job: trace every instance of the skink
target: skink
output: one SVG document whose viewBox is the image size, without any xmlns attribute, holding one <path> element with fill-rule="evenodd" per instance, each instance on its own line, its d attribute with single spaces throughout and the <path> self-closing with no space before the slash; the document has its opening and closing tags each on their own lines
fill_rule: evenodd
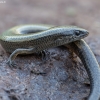
<svg viewBox="0 0 100 100">
<path fill-rule="evenodd" d="M 99 85 L 100 79 L 100 69 L 98 64 L 92 52 L 85 42 L 83 41 L 85 40 L 80 40 L 88 35 L 88 32 L 85 30 L 80 28 L 74 27 L 56 27 L 52 26 L 36 25 L 25 25 L 23 26 L 18 26 L 11 29 L 5 32 L 0 36 L 0 40 L 1 44 L 7 52 L 8 52 L 12 53 L 9 58 L 8 62 L 10 66 L 13 66 L 13 64 L 12 62 L 18 54 L 26 53 L 27 54 L 41 51 L 45 49 L 62 45 L 64 45 L 68 47 L 78 55 L 83 62 L 83 64 L 84 64 L 90 79 L 91 87 L 90 94 L 88 98 L 88 100 L 99 100 L 100 94 L 100 83 Z M 67 43 L 73 42 L 70 45 Z M 75 41 L 77 42 L 74 42 Z"/>
<path fill-rule="evenodd" d="M 0 40 L 1 44 L 6 51 L 12 53 L 9 58 L 8 61 L 9 66 L 14 66 L 13 61 L 18 54 L 28 54 L 42 51 L 43 50 L 53 47 L 54 47 L 66 44 L 74 41 L 79 40 L 87 36 L 88 34 L 87 30 L 80 28 L 72 26 L 74 27 L 54 27 L 53 25 L 52 29 L 50 26 L 32 25 L 24 25 L 22 26 L 17 26 L 9 30 L 8 30 L 5 32 L 0 36 Z"/>
</svg>

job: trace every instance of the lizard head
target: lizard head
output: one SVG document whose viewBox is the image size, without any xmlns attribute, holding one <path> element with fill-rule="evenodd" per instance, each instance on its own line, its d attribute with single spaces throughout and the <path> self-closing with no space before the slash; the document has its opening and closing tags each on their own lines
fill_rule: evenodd
<svg viewBox="0 0 100 100">
<path fill-rule="evenodd" d="M 89 32 L 86 30 L 82 28 L 74 27 L 69 27 L 68 29 L 68 26 L 65 30 L 64 34 L 62 34 L 66 37 L 64 38 L 69 38 L 75 41 L 78 40 L 79 40 L 86 37 L 87 35 L 88 37 Z"/>
<path fill-rule="evenodd" d="M 60 32 L 59 30 L 60 35 L 57 40 L 59 40 L 59 42 L 66 43 L 74 42 L 75 41 L 85 38 L 87 35 L 88 37 L 89 32 L 87 30 L 73 26 L 69 26 L 71 27 L 64 27 L 62 28 L 61 26 Z"/>
<path fill-rule="evenodd" d="M 73 36 L 71 36 L 75 39 L 76 38 L 77 39 L 81 39 L 87 36 L 88 36 L 89 32 L 87 30 L 80 28 L 75 28 L 71 31 L 73 31 Z"/>
</svg>

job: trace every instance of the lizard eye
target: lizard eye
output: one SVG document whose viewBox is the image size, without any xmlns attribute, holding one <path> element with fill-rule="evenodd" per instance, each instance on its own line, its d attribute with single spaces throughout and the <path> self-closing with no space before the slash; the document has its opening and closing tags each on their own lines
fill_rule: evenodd
<svg viewBox="0 0 100 100">
<path fill-rule="evenodd" d="M 80 31 L 75 31 L 75 35 L 78 36 L 80 35 Z"/>
</svg>

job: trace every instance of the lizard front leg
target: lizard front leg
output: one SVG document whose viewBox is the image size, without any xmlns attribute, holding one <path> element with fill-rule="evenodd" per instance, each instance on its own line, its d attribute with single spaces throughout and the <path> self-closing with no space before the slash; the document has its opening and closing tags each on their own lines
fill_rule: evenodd
<svg viewBox="0 0 100 100">
<path fill-rule="evenodd" d="M 14 62 L 14 59 L 18 56 L 16 55 L 23 54 L 29 54 L 33 52 L 34 52 L 34 48 L 25 49 L 23 48 L 19 48 L 21 49 L 16 49 L 10 56 L 8 59 L 7 63 L 12 69 L 12 67 L 16 67 L 17 66 Z"/>
</svg>

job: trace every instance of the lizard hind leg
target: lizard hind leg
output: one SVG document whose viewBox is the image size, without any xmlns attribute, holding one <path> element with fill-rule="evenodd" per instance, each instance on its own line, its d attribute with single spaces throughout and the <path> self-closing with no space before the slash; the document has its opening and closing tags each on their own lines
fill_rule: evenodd
<svg viewBox="0 0 100 100">
<path fill-rule="evenodd" d="M 42 58 L 41 58 L 43 63 L 49 59 L 48 54 L 49 56 L 49 52 L 46 50 L 42 50 L 42 51 L 37 53 L 39 56 L 40 54 Z"/>
</svg>

